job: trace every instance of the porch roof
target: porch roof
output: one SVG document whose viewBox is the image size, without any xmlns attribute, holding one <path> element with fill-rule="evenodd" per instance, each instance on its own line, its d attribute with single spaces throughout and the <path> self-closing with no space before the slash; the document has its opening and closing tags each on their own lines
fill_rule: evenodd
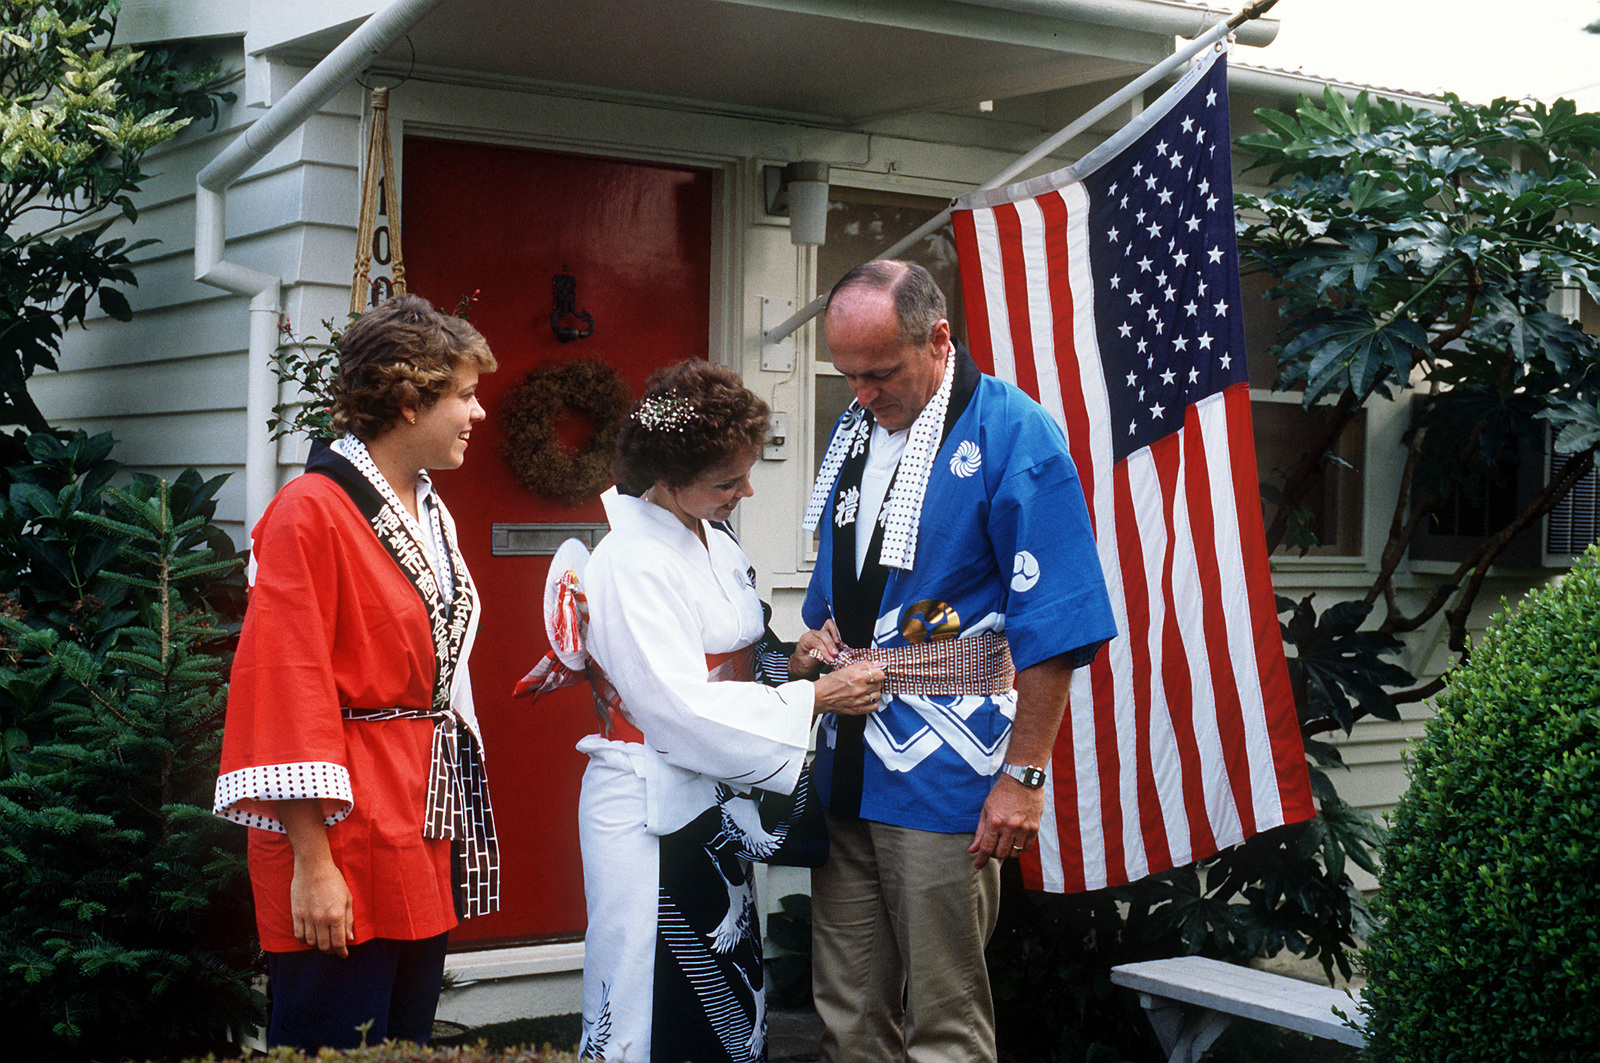
<svg viewBox="0 0 1600 1063">
<path fill-rule="evenodd" d="M 1174 33 L 1194 33 L 1218 16 L 1176 0 L 584 0 L 444 0 L 379 61 L 378 70 L 394 76 L 410 70 L 448 78 L 531 85 L 545 91 L 657 99 L 698 109 L 777 117 L 848 128 L 903 114 L 968 106 L 1133 76 L 1172 51 Z M 277 8 L 278 18 L 252 9 L 245 48 L 254 55 L 310 64 L 322 58 L 382 3 L 326 0 L 318 8 L 292 2 Z M 1276 33 L 1276 23 L 1265 21 L 1251 25 L 1244 40 L 1265 44 Z"/>
</svg>

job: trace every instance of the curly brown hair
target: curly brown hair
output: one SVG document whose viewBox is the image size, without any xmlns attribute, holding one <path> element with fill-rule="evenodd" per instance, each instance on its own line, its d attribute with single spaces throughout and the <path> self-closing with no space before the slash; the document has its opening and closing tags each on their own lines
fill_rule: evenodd
<svg viewBox="0 0 1600 1063">
<path fill-rule="evenodd" d="M 620 429 L 613 468 L 621 491 L 638 497 L 659 480 L 671 488 L 685 487 L 705 470 L 730 461 L 763 445 L 769 434 L 769 406 L 745 386 L 736 372 L 699 359 L 690 359 L 654 372 Z"/>
<path fill-rule="evenodd" d="M 403 409 L 425 409 L 436 403 L 460 371 L 470 365 L 482 373 L 494 372 L 498 364 L 482 335 L 465 319 L 442 313 L 421 297 L 407 294 L 391 298 L 369 310 L 346 328 L 339 341 L 340 366 L 330 390 L 333 402 L 332 419 L 335 431 L 351 433 L 364 442 L 373 440 L 400 419 Z"/>
</svg>

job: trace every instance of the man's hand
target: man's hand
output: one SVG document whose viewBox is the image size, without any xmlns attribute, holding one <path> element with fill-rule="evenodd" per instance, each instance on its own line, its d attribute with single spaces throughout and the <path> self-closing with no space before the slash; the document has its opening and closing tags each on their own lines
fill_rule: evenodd
<svg viewBox="0 0 1600 1063">
<path fill-rule="evenodd" d="M 1006 754 L 1007 761 L 1019 765 L 1047 766 L 1062 718 L 1073 672 L 1070 655 L 1065 654 L 1036 663 L 1016 674 L 1017 707 Z M 985 803 L 970 852 L 975 855 L 975 867 L 982 868 L 989 858 L 1002 859 L 1018 855 L 1034 844 L 1040 825 L 1044 802 L 1044 788 L 1030 789 L 1004 773 L 998 775 Z"/>
<path fill-rule="evenodd" d="M 1003 859 L 1016 856 L 1033 845 L 1039 831 L 1044 803 L 1044 788 L 1030 789 L 1009 776 L 1002 774 L 997 777 L 981 813 L 977 831 L 969 852 L 975 855 L 974 868 L 982 868 L 990 858 Z"/>
</svg>

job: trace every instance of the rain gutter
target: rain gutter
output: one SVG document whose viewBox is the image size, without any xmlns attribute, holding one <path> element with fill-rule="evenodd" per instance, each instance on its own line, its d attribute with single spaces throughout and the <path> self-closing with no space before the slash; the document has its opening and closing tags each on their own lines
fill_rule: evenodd
<svg viewBox="0 0 1600 1063">
<path fill-rule="evenodd" d="M 1193 39 L 1217 23 L 1233 18 L 1233 12 L 1209 9 L 1169 0 L 963 0 L 968 4 L 1147 33 L 1161 33 Z M 1267 45 L 1276 38 L 1279 27 L 1278 20 L 1259 19 L 1237 27 L 1235 34 L 1238 43 L 1259 47 Z"/>
</svg>

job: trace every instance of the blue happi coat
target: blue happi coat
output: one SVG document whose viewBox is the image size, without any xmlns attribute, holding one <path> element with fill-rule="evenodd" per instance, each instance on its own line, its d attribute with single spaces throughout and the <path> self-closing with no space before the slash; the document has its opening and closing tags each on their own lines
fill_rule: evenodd
<svg viewBox="0 0 1600 1063">
<path fill-rule="evenodd" d="M 912 569 L 887 569 L 887 582 L 871 629 L 874 646 L 902 645 L 933 627 L 964 636 L 1003 630 L 1018 671 L 1050 658 L 1097 645 L 1117 634 L 1078 476 L 1060 428 L 1036 402 L 1012 385 L 980 373 L 963 352 L 957 358 L 950 419 L 926 489 Z M 864 719 L 862 739 L 845 736 L 846 754 L 840 758 L 840 720 L 824 715 L 813 773 L 824 804 L 853 814 L 855 763 L 860 763 L 859 814 L 863 819 L 936 832 L 971 832 L 1006 751 L 1015 704 L 1015 691 L 999 696 L 898 696 Z M 802 610 L 806 625 L 815 629 L 836 612 L 834 544 L 840 485 L 836 480 L 821 521 L 820 551 Z M 840 802 L 834 776 L 836 760 L 848 764 L 850 799 Z M 878 564 L 875 546 L 866 565 Z"/>
</svg>

